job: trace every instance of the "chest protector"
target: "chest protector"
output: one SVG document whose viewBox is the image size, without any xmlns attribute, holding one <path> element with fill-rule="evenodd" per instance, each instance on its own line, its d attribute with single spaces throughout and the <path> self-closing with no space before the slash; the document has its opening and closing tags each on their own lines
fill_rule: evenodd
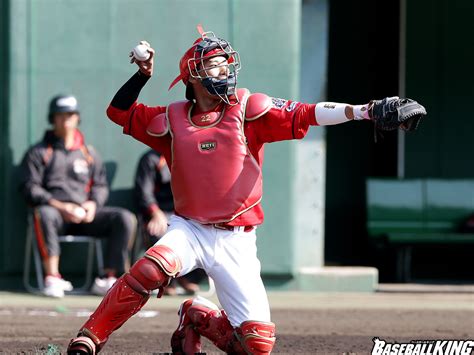
<svg viewBox="0 0 474 355">
<path fill-rule="evenodd" d="M 262 195 L 262 172 L 259 165 L 249 151 L 244 134 L 244 112 L 249 93 L 247 89 L 239 89 L 237 93 L 240 103 L 234 106 L 226 105 L 222 113 L 216 115 L 210 114 L 198 114 L 191 118 L 192 102 L 185 101 L 169 104 L 167 113 L 172 142 L 171 184 L 174 196 L 175 210 L 179 215 L 205 223 L 218 223 L 230 221 L 254 206 L 260 202 Z"/>
</svg>

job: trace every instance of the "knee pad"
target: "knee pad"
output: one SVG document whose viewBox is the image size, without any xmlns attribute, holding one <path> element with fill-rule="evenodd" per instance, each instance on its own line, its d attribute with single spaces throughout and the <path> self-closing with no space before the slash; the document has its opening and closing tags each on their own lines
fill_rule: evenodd
<svg viewBox="0 0 474 355">
<path fill-rule="evenodd" d="M 191 303 L 187 304 L 186 301 L 182 304 L 182 308 L 184 308 L 188 317 L 190 322 L 197 328 L 209 328 L 209 320 L 218 321 L 220 330 L 228 329 L 233 330 L 229 322 L 225 313 L 219 309 L 219 307 L 209 300 L 200 296 L 198 296 L 191 300 Z"/>
<path fill-rule="evenodd" d="M 167 286 L 173 277 L 177 275 L 181 269 L 181 264 L 178 258 L 171 249 L 165 246 L 159 245 L 151 248 L 146 252 L 145 256 L 135 263 L 130 270 L 129 274 L 134 280 L 129 277 L 127 280 L 133 288 L 132 283 L 138 282 L 140 286 L 146 290 L 153 290 L 162 287 Z"/>
<path fill-rule="evenodd" d="M 235 341 L 234 334 L 234 330 L 227 318 L 226 314 L 210 301 L 199 296 L 195 298 L 187 300 L 182 304 L 179 310 L 179 325 L 172 337 L 171 342 L 173 353 L 184 354 L 201 352 L 201 345 L 200 336 L 204 336 L 220 349 L 228 353 L 234 353 L 232 345 Z"/>
<path fill-rule="evenodd" d="M 178 328 L 174 333 L 171 342 L 173 351 L 177 353 L 194 353 L 200 351 L 200 345 L 199 335 L 206 337 L 216 346 L 227 353 L 239 355 L 252 354 L 270 354 L 273 348 L 275 341 L 275 325 L 270 322 L 246 321 L 241 324 L 238 328 L 234 329 L 231 325 L 226 314 L 210 301 L 199 296 L 193 299 L 185 301 L 181 306 L 179 312 L 180 319 Z M 197 337 L 193 334 L 197 332 Z"/>
<path fill-rule="evenodd" d="M 134 214 L 125 209 L 121 209 L 117 214 L 117 223 L 119 223 L 125 227 L 126 229 L 130 229 L 131 230 L 135 228 L 137 224 L 137 220 Z"/>
<path fill-rule="evenodd" d="M 274 346 L 276 338 L 275 337 L 275 327 L 274 323 L 268 322 L 262 322 L 249 320 L 242 323 L 236 330 L 236 335 L 247 354 L 270 354 Z"/>
<path fill-rule="evenodd" d="M 148 249 L 145 254 L 145 258 L 147 258 L 155 262 L 163 271 L 167 275 L 171 277 L 175 277 L 178 275 L 182 268 L 181 262 L 177 255 L 168 247 L 163 245 L 157 245 Z"/>
</svg>

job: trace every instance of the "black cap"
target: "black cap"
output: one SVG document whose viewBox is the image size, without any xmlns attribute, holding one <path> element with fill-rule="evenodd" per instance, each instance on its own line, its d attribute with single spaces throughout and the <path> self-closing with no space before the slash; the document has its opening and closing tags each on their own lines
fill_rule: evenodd
<svg viewBox="0 0 474 355">
<path fill-rule="evenodd" d="M 53 123 L 53 118 L 54 114 L 59 113 L 70 112 L 75 113 L 79 113 L 79 108 L 77 100 L 74 96 L 70 95 L 58 95 L 53 98 L 50 102 L 49 109 L 48 119 L 50 123 Z"/>
</svg>

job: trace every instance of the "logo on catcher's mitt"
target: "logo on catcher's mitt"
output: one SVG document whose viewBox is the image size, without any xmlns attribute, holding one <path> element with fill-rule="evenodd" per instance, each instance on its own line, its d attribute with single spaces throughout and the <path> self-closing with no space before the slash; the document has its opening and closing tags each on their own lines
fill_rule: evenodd
<svg viewBox="0 0 474 355">
<path fill-rule="evenodd" d="M 419 355 L 423 354 L 428 355 L 466 355 L 471 354 L 474 348 L 474 340 L 413 340 L 408 343 L 390 343 L 375 337 L 373 339 L 374 345 L 371 354 L 374 355 L 382 355 L 387 354 L 396 355 L 400 355 L 404 354 L 409 355 Z"/>
</svg>

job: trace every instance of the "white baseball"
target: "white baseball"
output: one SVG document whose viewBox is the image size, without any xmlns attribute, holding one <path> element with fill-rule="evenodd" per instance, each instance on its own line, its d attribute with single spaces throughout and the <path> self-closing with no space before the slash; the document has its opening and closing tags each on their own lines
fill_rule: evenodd
<svg viewBox="0 0 474 355">
<path fill-rule="evenodd" d="M 150 54 L 147 49 L 150 48 L 147 46 L 142 44 L 138 44 L 140 45 L 135 46 L 132 51 L 134 58 L 139 61 L 145 61 L 149 59 L 150 55 Z"/>
<path fill-rule="evenodd" d="M 77 218 L 82 219 L 86 216 L 86 212 L 84 208 L 80 207 L 76 207 L 74 210 L 74 214 Z"/>
</svg>

